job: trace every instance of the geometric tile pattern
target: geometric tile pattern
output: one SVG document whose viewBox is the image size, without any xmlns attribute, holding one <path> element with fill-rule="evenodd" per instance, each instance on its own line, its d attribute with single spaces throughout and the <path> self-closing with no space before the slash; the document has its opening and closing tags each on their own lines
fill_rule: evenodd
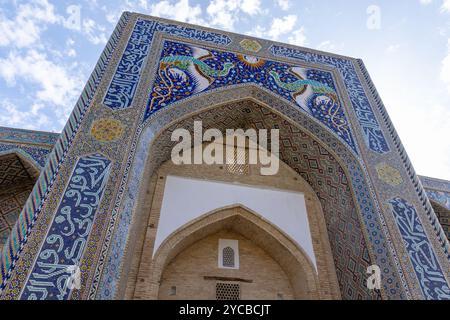
<svg viewBox="0 0 450 320">
<path fill-rule="evenodd" d="M 439 179 L 421 176 L 419 176 L 421 182 L 424 187 L 427 196 L 445 234 L 448 240 L 450 240 L 450 181 Z"/>
<path fill-rule="evenodd" d="M 448 210 L 450 210 L 450 192 L 438 191 L 439 190 L 426 189 L 426 193 L 429 199 L 435 201 Z"/>
<path fill-rule="evenodd" d="M 216 300 L 240 300 L 240 286 L 239 284 L 227 283 L 217 283 L 216 286 Z"/>
<path fill-rule="evenodd" d="M 336 57 L 332 57 L 291 48 L 284 47 L 277 45 L 272 45 L 270 50 L 274 56 L 298 59 L 302 61 L 310 62 L 335 67 L 340 73 L 345 81 L 345 85 L 360 125 L 363 131 L 366 144 L 373 151 L 382 154 L 390 151 L 389 146 L 384 136 L 381 128 L 374 114 L 371 106 L 352 62 L 346 59 Z"/>
<path fill-rule="evenodd" d="M 444 191 L 450 193 L 450 181 L 448 181 L 440 179 L 432 178 L 424 176 L 419 176 L 421 182 L 425 189 L 431 189 Z"/>
<path fill-rule="evenodd" d="M 19 143 L 15 143 L 7 142 L 9 143 L 4 143 L 0 141 L 0 154 L 7 154 L 15 152 L 20 152 L 23 156 L 28 158 L 40 167 L 44 167 L 48 157 L 53 147 L 52 145 L 44 145 L 40 146 L 28 145 Z"/>
<path fill-rule="evenodd" d="M 309 68 L 305 69 L 295 65 L 263 59 L 257 57 L 210 49 L 172 41 L 164 41 L 156 78 L 153 83 L 144 120 L 159 110 L 168 106 L 173 103 L 190 97 L 195 94 L 227 86 L 251 83 L 259 85 L 269 90 L 292 103 L 311 115 L 326 126 L 345 142 L 357 153 L 356 146 L 350 130 L 347 118 L 337 92 L 335 83 L 331 72 L 322 70 Z"/>
<path fill-rule="evenodd" d="M 381 299 L 379 292 L 367 290 L 366 281 L 367 277 L 366 273 L 367 267 L 373 263 L 368 251 L 367 244 L 364 234 L 364 227 L 355 206 L 347 176 L 338 162 L 330 153 L 307 134 L 272 112 L 252 102 L 244 102 L 215 108 L 181 121 L 164 132 L 157 141 L 154 147 L 157 151 L 152 158 L 156 166 L 169 159 L 170 152 L 175 142 L 170 141 L 171 132 L 175 129 L 180 127 L 192 131 L 193 121 L 202 121 L 204 129 L 211 128 L 216 128 L 224 132 L 228 128 L 258 129 L 265 128 L 276 128 L 280 130 L 280 158 L 303 177 L 315 191 L 322 205 L 341 292 L 343 299 Z"/>
<path fill-rule="evenodd" d="M 15 155 L 11 153 L 11 155 L 0 156 L 0 191 L 9 186 L 15 184 L 19 183 L 22 181 L 30 179 L 30 175 L 24 166 L 21 160 Z"/>
<path fill-rule="evenodd" d="M 442 227 L 444 232 L 446 235 L 448 240 L 450 241 L 450 210 L 443 206 L 439 203 L 431 200 L 431 204 L 436 215 Z"/>
<path fill-rule="evenodd" d="M 31 192 L 35 180 L 22 180 L 20 184 L 14 184 L 8 188 L 4 186 L 0 186 L 1 193 L 0 196 L 0 250 L 1 250 L 9 235 L 13 227 L 17 220 L 18 216 Z"/>
<path fill-rule="evenodd" d="M 42 144 L 49 145 L 53 146 L 56 142 L 60 135 L 56 133 L 45 132 L 39 131 L 34 131 L 14 128 L 0 127 L 0 140 L 15 143 L 23 143 Z"/>
<path fill-rule="evenodd" d="M 0 155 L 2 154 L 19 153 L 33 162 L 38 167 L 44 167 L 48 156 L 60 135 L 55 133 L 8 128 L 4 127 L 0 127 Z"/>
<path fill-rule="evenodd" d="M 14 226 L 23 207 L 27 199 L 30 194 L 38 172 L 27 163 L 21 160 L 15 153 L 0 156 L 0 252 L 7 240 L 11 231 Z"/>
</svg>

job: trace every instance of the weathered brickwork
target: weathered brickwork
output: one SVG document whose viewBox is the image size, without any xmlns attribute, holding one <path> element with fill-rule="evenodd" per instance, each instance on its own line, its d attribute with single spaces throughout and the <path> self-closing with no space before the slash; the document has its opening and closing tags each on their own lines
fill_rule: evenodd
<svg viewBox="0 0 450 320">
<path fill-rule="evenodd" d="M 294 299 L 294 294 L 289 279 L 281 267 L 263 250 L 241 235 L 231 231 L 222 230 L 199 241 L 187 248 L 171 261 L 164 271 L 161 280 L 158 299 L 201 299 L 214 300 L 216 296 L 216 283 L 225 281 L 239 284 L 241 288 L 241 299 L 276 300 L 279 293 L 287 300 Z M 235 239 L 239 241 L 239 252 L 240 266 L 238 270 L 218 269 L 218 245 L 219 239 Z M 171 289 L 174 285 L 176 289 L 176 295 L 171 295 Z M 232 281 L 237 278 L 243 281 Z M 214 277 L 223 278 L 218 280 Z"/>
<path fill-rule="evenodd" d="M 149 279 L 149 275 L 153 272 L 152 268 L 153 246 L 155 240 L 159 215 L 164 194 L 165 179 L 169 174 L 193 178 L 234 182 L 263 187 L 268 187 L 303 192 L 305 197 L 309 221 L 319 272 L 320 289 L 318 294 L 324 298 L 339 298 L 339 292 L 334 265 L 323 215 L 320 203 L 311 187 L 296 173 L 285 164 L 281 162 L 278 174 L 273 176 L 261 176 L 259 165 L 250 165 L 248 175 L 230 174 L 226 167 L 221 165 L 190 165 L 176 166 L 169 160 L 161 166 L 147 190 L 148 202 L 145 207 L 150 213 L 147 224 L 143 224 L 138 233 L 146 233 L 145 239 L 139 238 L 143 243 L 137 248 L 129 275 L 126 298 L 151 298 L 148 288 L 145 284 Z M 204 230 L 206 235 L 208 230 Z"/>
</svg>

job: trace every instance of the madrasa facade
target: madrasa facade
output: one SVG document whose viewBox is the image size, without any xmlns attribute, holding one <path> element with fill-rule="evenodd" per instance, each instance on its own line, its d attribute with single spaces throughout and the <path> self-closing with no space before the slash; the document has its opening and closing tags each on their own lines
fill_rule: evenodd
<svg viewBox="0 0 450 320">
<path fill-rule="evenodd" d="M 362 60 L 124 11 L 61 134 L 0 127 L 0 299 L 51 300 L 117 299 L 215 299 L 284 300 L 294 299 L 397 300 L 450 300 L 450 182 L 416 174 Z M 186 139 L 183 150 L 189 156 L 200 149 L 228 147 L 216 134 L 226 136 L 229 129 L 260 132 L 275 132 L 277 136 L 251 144 L 278 158 L 276 173 L 264 174 L 262 161 L 254 163 L 238 161 L 252 152 L 250 141 L 243 147 L 231 146 L 225 162 L 173 162 L 174 151 L 181 139 L 173 139 L 180 128 L 195 139 Z M 197 124 L 209 139 L 195 142 Z M 275 137 L 279 148 L 273 149 Z"/>
</svg>

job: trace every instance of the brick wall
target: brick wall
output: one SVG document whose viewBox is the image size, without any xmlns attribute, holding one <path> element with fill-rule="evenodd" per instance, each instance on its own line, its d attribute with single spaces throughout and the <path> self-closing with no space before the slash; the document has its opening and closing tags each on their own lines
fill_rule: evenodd
<svg viewBox="0 0 450 320">
<path fill-rule="evenodd" d="M 340 299 L 340 292 L 324 218 L 320 202 L 315 193 L 306 181 L 287 165 L 280 161 L 280 169 L 277 175 L 271 176 L 260 175 L 260 165 L 249 165 L 248 169 L 245 174 L 241 174 L 230 172 L 226 165 L 186 165 L 176 166 L 170 161 L 166 161 L 148 181 L 148 187 L 144 189 L 146 201 L 141 206 L 141 211 L 135 223 L 136 242 L 134 246 L 133 260 L 129 262 L 126 287 L 123 294 L 123 298 L 130 299 L 151 299 L 156 297 L 152 293 L 152 285 L 159 287 L 158 283 L 150 284 L 153 272 L 153 247 L 157 231 L 159 216 L 165 185 L 165 176 L 173 175 L 230 182 L 236 182 L 256 186 L 272 187 L 287 190 L 304 192 L 314 250 L 316 257 L 318 272 L 317 278 L 318 285 L 317 292 L 308 297 L 304 296 L 302 298 Z M 294 268 L 289 259 L 280 262 L 281 269 L 288 270 Z M 290 281 L 295 283 L 291 286 L 294 288 L 296 280 L 293 272 L 290 272 Z M 271 293 L 272 298 L 277 298 L 275 291 Z M 168 274 L 166 269 L 164 273 L 166 278 Z M 161 297 L 168 298 L 162 293 Z M 287 292 L 286 297 L 291 297 Z M 164 290 L 167 292 L 167 286 Z"/>
</svg>

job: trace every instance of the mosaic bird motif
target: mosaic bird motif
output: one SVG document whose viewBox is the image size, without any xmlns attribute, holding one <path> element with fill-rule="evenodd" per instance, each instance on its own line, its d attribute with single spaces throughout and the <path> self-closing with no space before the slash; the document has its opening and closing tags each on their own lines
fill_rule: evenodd
<svg viewBox="0 0 450 320">
<path fill-rule="evenodd" d="M 328 94 L 335 95 L 336 91 L 327 85 L 315 80 L 305 79 L 300 79 L 294 82 L 288 83 L 282 81 L 279 74 L 274 71 L 270 71 L 269 73 L 273 78 L 278 86 L 288 91 L 293 92 L 298 92 L 304 90 L 304 86 L 310 86 L 314 93 L 323 94 Z M 292 69 L 293 73 L 295 73 L 294 69 Z"/>
<path fill-rule="evenodd" d="M 178 42 L 166 41 L 159 61 L 156 78 L 151 91 L 146 112 L 146 118 L 169 105 L 202 92 L 233 85 L 248 84 L 255 84 L 269 90 L 290 101 L 295 103 L 306 112 L 323 123 L 354 148 L 355 147 L 341 103 L 337 93 L 331 73 L 323 70 L 308 68 L 265 59 L 255 56 L 200 47 Z"/>
<path fill-rule="evenodd" d="M 192 64 L 198 67 L 201 72 L 206 75 L 213 77 L 220 77 L 227 76 L 230 70 L 230 69 L 234 67 L 234 63 L 225 63 L 222 70 L 216 70 L 212 68 L 202 61 L 193 57 L 187 56 L 168 56 L 170 57 L 165 57 L 161 60 L 161 64 L 164 68 L 165 65 L 171 65 L 181 69 L 182 70 L 188 70 L 189 66 Z"/>
<path fill-rule="evenodd" d="M 212 54 L 208 51 L 201 48 L 191 47 L 192 52 L 192 56 L 175 55 L 163 57 L 160 62 L 161 69 L 165 70 L 168 69 L 172 76 L 177 77 L 185 82 L 187 78 L 184 72 L 188 73 L 195 83 L 194 93 L 200 92 L 206 89 L 214 80 L 214 78 L 227 76 L 232 68 L 234 67 L 234 64 L 229 62 L 224 63 L 221 70 L 214 69 L 204 62 L 205 59 L 213 58 Z"/>
<path fill-rule="evenodd" d="M 228 75 L 234 64 L 230 62 L 224 62 L 222 69 L 217 69 L 213 68 L 203 61 L 214 57 L 209 51 L 201 48 L 191 47 L 192 56 L 180 55 L 172 55 L 161 58 L 158 73 L 163 85 L 155 87 L 153 97 L 150 103 L 150 109 L 156 103 L 163 104 L 171 97 L 178 83 L 186 83 L 190 80 L 194 84 L 191 93 L 193 94 L 201 92 L 205 90 L 219 77 L 224 77 Z"/>
</svg>

